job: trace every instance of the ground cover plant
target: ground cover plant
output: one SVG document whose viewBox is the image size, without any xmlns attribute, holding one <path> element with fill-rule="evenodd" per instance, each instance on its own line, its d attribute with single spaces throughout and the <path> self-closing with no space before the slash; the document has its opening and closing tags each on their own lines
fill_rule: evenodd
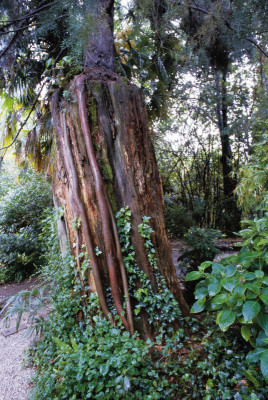
<svg viewBox="0 0 268 400">
<path fill-rule="evenodd" d="M 104 316 L 99 306 L 99 301 L 95 293 L 90 294 L 88 306 L 81 298 L 83 291 L 74 268 L 77 263 L 69 253 L 63 259 L 60 253 L 54 223 L 56 218 L 52 215 L 46 217 L 46 226 L 42 229 L 48 251 L 47 264 L 43 270 L 44 279 L 52 282 L 50 300 L 52 307 L 48 320 L 41 320 L 43 336 L 29 352 L 29 361 L 34 362 L 36 366 L 35 385 L 31 395 L 31 400 L 50 399 L 58 400 L 67 399 L 124 399 L 128 400 L 140 398 L 148 399 L 238 399 L 265 399 L 268 393 L 262 376 L 252 363 L 247 362 L 245 355 L 250 347 L 242 340 L 236 329 L 222 333 L 215 325 L 212 318 L 206 316 L 201 320 L 188 317 L 184 319 L 175 303 L 170 306 L 171 294 L 164 289 L 160 295 L 153 292 L 148 281 L 144 280 L 142 287 L 136 288 L 130 285 L 133 294 L 136 298 L 135 314 L 138 320 L 140 312 L 148 312 L 158 330 L 154 336 L 144 340 L 137 330 L 132 337 L 124 328 L 118 316 L 114 327 Z M 124 258 L 129 268 L 133 268 L 133 278 L 137 272 L 133 260 L 133 250 L 128 240 L 129 223 L 131 216 L 128 209 L 122 209 L 118 214 L 118 227 L 122 242 Z M 139 230 L 148 240 L 146 245 L 153 260 L 154 255 L 150 242 L 151 229 L 149 222 L 146 218 Z M 176 318 L 179 326 L 173 328 L 170 322 Z M 161 311 L 165 303 L 167 308 Z"/>
</svg>

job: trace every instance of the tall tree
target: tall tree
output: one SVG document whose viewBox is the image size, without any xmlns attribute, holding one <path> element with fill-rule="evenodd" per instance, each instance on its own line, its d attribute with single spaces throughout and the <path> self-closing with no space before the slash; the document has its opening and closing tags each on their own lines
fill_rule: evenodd
<svg viewBox="0 0 268 400">
<path fill-rule="evenodd" d="M 155 293 L 159 290 L 153 267 L 144 248 L 144 242 L 138 231 L 144 215 L 150 218 L 150 224 L 154 231 L 152 238 L 160 271 L 164 277 L 168 286 L 186 314 L 188 310 L 178 284 L 164 227 L 162 182 L 157 167 L 149 129 L 143 95 L 140 89 L 120 77 L 116 72 L 113 31 L 114 0 L 87 0 L 83 2 L 70 1 L 62 4 L 46 1 L 42 2 L 26 1 L 28 14 L 22 14 L 18 7 L 16 16 L 13 9 L 5 8 L 6 12 L 1 29 L 8 39 L 2 53 L 3 57 L 16 50 L 16 56 L 11 59 L 6 57 L 3 69 L 8 78 L 7 65 L 9 60 L 15 69 L 19 61 L 26 57 L 27 71 L 34 70 L 37 84 L 42 84 L 44 69 L 52 64 L 52 75 L 48 78 L 53 81 L 50 107 L 55 131 L 56 154 L 53 175 L 54 193 L 58 204 L 63 206 L 70 245 L 75 244 L 76 248 L 78 276 L 82 277 L 79 256 L 85 244 L 89 256 L 91 267 L 86 271 L 87 282 L 81 282 L 86 298 L 92 289 L 97 292 L 103 313 L 114 322 L 108 300 L 110 288 L 114 306 L 125 328 L 133 333 L 134 327 L 127 273 L 124 263 L 114 215 L 121 207 L 128 206 L 132 214 L 131 240 L 136 254 L 136 263 L 149 279 Z M 66 57 L 60 61 L 69 51 L 77 52 L 83 61 L 79 76 L 72 73 L 66 76 L 64 68 L 69 61 Z M 145 312 L 142 316 L 142 331 L 145 336 L 152 334 Z M 53 24 L 44 27 L 44 18 L 54 14 Z M 64 67 L 60 74 L 56 75 L 57 62 Z M 74 28 L 75 37 L 71 36 L 70 25 Z M 27 30 L 30 36 L 23 35 Z M 32 61 L 33 51 L 36 57 Z"/>
<path fill-rule="evenodd" d="M 237 185 L 234 163 L 231 135 L 231 116 L 232 111 L 229 100 L 228 85 L 232 64 L 244 56 L 252 57 L 254 50 L 258 50 L 262 57 L 268 57 L 265 48 L 265 39 L 267 32 L 267 22 L 264 16 L 268 4 L 261 0 L 248 3 L 248 2 L 221 0 L 211 1 L 207 0 L 193 1 L 188 0 L 182 1 L 172 0 L 168 2 L 164 0 L 151 0 L 147 2 L 136 0 L 132 13 L 135 12 L 134 26 L 140 23 L 146 17 L 150 24 L 151 32 L 151 54 L 150 59 L 151 65 L 155 65 L 154 58 L 158 59 L 158 79 L 150 84 L 154 90 L 152 100 L 162 100 L 167 98 L 167 89 L 171 95 L 172 89 L 186 72 L 195 71 L 196 76 L 212 74 L 214 78 L 214 102 L 211 106 L 211 115 L 215 116 L 215 125 L 218 129 L 222 152 L 221 159 L 225 205 L 226 215 L 232 211 L 233 218 L 223 228 L 227 231 L 231 232 L 239 229 L 241 216 L 234 197 L 234 191 Z M 181 40 L 185 40 L 184 51 L 181 47 Z M 129 62 L 133 62 L 132 57 Z"/>
</svg>

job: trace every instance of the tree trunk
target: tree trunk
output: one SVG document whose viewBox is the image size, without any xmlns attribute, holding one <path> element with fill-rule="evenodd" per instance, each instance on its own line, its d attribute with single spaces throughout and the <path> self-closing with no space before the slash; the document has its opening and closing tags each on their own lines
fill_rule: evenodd
<svg viewBox="0 0 268 400">
<path fill-rule="evenodd" d="M 88 286 L 98 294 L 103 312 L 109 318 L 110 311 L 107 300 L 107 290 L 110 286 L 115 307 L 126 329 L 133 332 L 130 302 L 128 295 L 127 281 L 113 215 L 120 207 L 128 206 L 132 214 L 132 224 L 131 239 L 135 251 L 137 264 L 147 275 L 155 292 L 158 290 L 153 269 L 148 260 L 143 240 L 138 232 L 138 228 L 143 216 L 150 216 L 150 224 L 154 231 L 152 239 L 155 248 L 160 270 L 166 281 L 169 288 L 179 302 L 185 314 L 188 310 L 177 281 L 175 269 L 172 262 L 170 247 L 165 232 L 162 185 L 156 162 L 147 121 L 147 117 L 142 92 L 135 86 L 124 82 L 118 75 L 96 67 L 90 73 L 76 77 L 72 83 L 70 90 L 71 96 L 69 101 L 61 97 L 59 90 L 55 93 L 52 102 L 52 113 L 57 136 L 57 164 L 54 182 L 55 195 L 64 207 L 71 247 L 75 243 L 77 255 L 83 251 L 82 244 L 86 245 L 92 268 L 92 274 L 88 273 Z M 123 309 L 123 296 L 127 296 L 128 311 L 124 317 Z M 95 251 L 96 247 L 103 253 L 97 257 Z M 78 217 L 81 221 L 81 229 L 79 229 Z M 73 228 L 75 218 L 77 227 Z"/>
<path fill-rule="evenodd" d="M 240 227 L 241 212 L 236 203 L 234 192 L 237 185 L 237 181 L 235 177 L 232 176 L 233 170 L 232 162 L 233 158 L 228 130 L 228 116 L 227 93 L 226 87 L 227 79 L 227 66 L 224 66 L 222 70 L 222 78 L 220 83 L 219 71 L 215 65 L 214 71 L 217 95 L 216 109 L 222 152 L 221 158 L 220 160 L 222 165 L 223 179 L 223 187 L 225 200 L 225 204 L 224 206 L 226 214 L 231 213 L 233 217 L 226 220 L 225 230 L 230 234 L 234 231 L 238 231 Z"/>
</svg>

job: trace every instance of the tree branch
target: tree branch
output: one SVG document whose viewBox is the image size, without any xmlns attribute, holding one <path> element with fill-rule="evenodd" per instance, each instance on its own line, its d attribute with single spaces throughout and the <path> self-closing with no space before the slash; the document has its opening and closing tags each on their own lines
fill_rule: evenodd
<svg viewBox="0 0 268 400">
<path fill-rule="evenodd" d="M 217 19 L 219 17 L 218 16 L 204 9 L 197 6 L 179 3 L 173 0 L 169 0 L 173 3 L 179 6 L 181 5 L 182 6 L 187 7 L 194 10 L 198 11 L 207 15 L 209 15 Z M 257 47 L 260 52 L 266 57 L 268 57 L 268 53 L 263 49 L 261 47 L 255 40 L 251 39 L 246 37 L 245 40 Z M 229 21 L 224 18 L 220 16 L 220 18 L 227 28 L 232 31 L 237 33 L 237 30 L 233 27 L 231 25 Z"/>
<path fill-rule="evenodd" d="M 39 12 L 46 8 L 47 8 L 56 3 L 56 1 L 54 1 L 52 2 L 47 4 L 40 7 L 34 11 L 21 17 L 10 20 L 4 21 L 4 23 L 2 23 L 3 27 L 5 23 L 7 27 L 15 23 L 29 18 L 35 15 L 41 13 Z"/>
<path fill-rule="evenodd" d="M 23 26 L 22 27 L 17 29 L 6 31 L 0 32 L 0 36 L 7 35 L 7 34 L 19 32 L 23 30 L 33 26 L 33 23 L 29 23 L 31 24 Z"/>
</svg>

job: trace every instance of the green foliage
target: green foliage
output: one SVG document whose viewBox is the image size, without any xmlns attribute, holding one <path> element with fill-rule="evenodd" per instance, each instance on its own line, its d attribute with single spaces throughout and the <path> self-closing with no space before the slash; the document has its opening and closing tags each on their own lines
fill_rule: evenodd
<svg viewBox="0 0 268 400">
<path fill-rule="evenodd" d="M 41 176 L 36 175 L 33 171 L 29 170 L 14 178 L 14 181 L 7 184 L 5 176 L 3 174 L 3 190 L 0 199 L 0 281 L 20 280 L 29 275 L 40 265 L 42 256 L 41 245 L 38 236 L 40 232 L 40 218 L 45 208 L 51 206 L 52 200 L 50 186 Z"/>
<path fill-rule="evenodd" d="M 267 168 L 268 160 L 268 134 L 262 134 L 261 139 L 254 146 L 254 152 L 251 158 L 251 161 L 240 170 L 240 181 L 237 189 L 237 193 L 239 197 L 239 201 L 245 213 L 248 214 L 252 213 L 257 210 L 261 210 L 268 202 L 268 172 Z M 265 121 L 265 127 L 262 123 L 262 129 L 267 129 L 267 121 Z"/>
<path fill-rule="evenodd" d="M 141 398 L 153 400 L 171 396 L 171 389 L 166 377 L 162 375 L 160 365 L 156 368 L 150 355 L 151 341 L 145 342 L 138 337 L 137 333 L 131 337 L 122 327 L 118 318 L 117 327 L 113 327 L 110 322 L 105 319 L 100 310 L 98 299 L 92 292 L 89 298 L 89 307 L 84 306 L 81 296 L 81 290 L 76 281 L 74 268 L 75 260 L 68 254 L 63 258 L 60 254 L 55 225 L 55 219 L 49 213 L 44 221 L 43 232 L 44 245 L 47 249 L 47 265 L 43 269 L 43 277 L 51 282 L 50 293 L 50 303 L 51 311 L 48 319 L 44 321 L 43 338 L 31 352 L 31 357 L 38 369 L 34 379 L 35 383 L 31 398 L 36 400 L 43 399 L 84 399 L 88 398 L 101 399 L 133 399 Z"/>
<path fill-rule="evenodd" d="M 267 395 L 267 389 L 263 379 L 252 365 L 248 364 L 245 360 L 245 354 L 248 350 L 247 344 L 240 341 L 235 329 L 229 332 L 221 332 L 216 328 L 210 316 L 204 315 L 202 321 L 193 321 L 190 323 L 191 335 L 190 337 L 184 334 L 179 330 L 168 340 L 163 350 L 164 356 L 164 369 L 169 372 L 175 382 L 175 386 L 174 393 L 178 393 L 178 398 L 184 399 L 217 400 L 230 399 L 245 400 L 254 399 L 256 400 L 265 399 Z"/>
<path fill-rule="evenodd" d="M 150 282 L 147 276 L 137 265 L 135 259 L 135 254 L 133 246 L 130 239 L 131 221 L 131 211 L 127 207 L 122 209 L 116 214 L 118 230 L 122 251 L 124 261 L 128 276 L 131 295 L 136 301 L 134 313 L 137 317 L 143 309 L 149 316 L 149 323 L 152 323 L 156 326 L 160 327 L 163 333 L 166 326 L 179 318 L 181 313 L 178 307 L 176 300 L 167 287 L 164 279 L 160 272 L 157 264 L 157 260 L 155 256 L 155 250 L 152 243 L 151 238 L 153 231 L 148 224 L 149 218 L 143 216 L 143 223 L 139 225 L 139 232 L 144 241 L 144 245 L 146 249 L 149 261 L 153 269 L 158 289 L 158 293 L 154 293 Z"/>
<path fill-rule="evenodd" d="M 93 293 L 88 297 L 89 303 L 87 308 L 81 298 L 81 289 L 77 286 L 74 269 L 75 261 L 68 253 L 63 259 L 60 253 L 56 234 L 55 217 L 48 213 L 42 227 L 44 245 L 47 249 L 47 265 L 43 268 L 44 280 L 51 282 L 50 291 L 50 310 L 49 318 L 43 322 L 43 338 L 34 345 L 29 354 L 29 361 L 34 361 L 36 368 L 31 400 L 96 399 L 123 399 L 172 400 L 176 398 L 204 400 L 243 399 L 264 400 L 267 393 L 262 379 L 251 365 L 247 365 L 245 361 L 246 343 L 241 344 L 234 333 L 220 333 L 207 318 L 202 322 L 195 320 L 181 321 L 182 326 L 176 331 L 171 329 L 163 335 L 162 333 L 152 340 L 145 341 L 136 333 L 131 337 L 122 327 L 118 317 L 115 328 L 105 319 L 100 311 L 98 299 Z M 126 250 L 130 245 L 127 240 L 130 227 L 126 221 L 124 229 L 123 221 L 131 214 L 127 208 L 119 211 L 118 221 L 121 236 L 125 237 L 124 257 L 126 261 Z M 139 229 L 147 242 L 147 248 L 151 249 L 150 238 L 151 232 L 146 218 Z M 128 268 L 133 265 L 130 257 Z M 235 345 L 236 354 L 233 350 Z"/>
<path fill-rule="evenodd" d="M 212 260 L 219 251 L 218 250 L 215 244 L 216 240 L 222 237 L 221 231 L 210 229 L 205 229 L 192 227 L 184 236 L 184 240 L 191 248 L 191 252 L 192 256 L 195 260 L 195 262 L 199 263 L 205 260 Z"/>
<path fill-rule="evenodd" d="M 261 361 L 261 370 L 266 379 L 268 379 L 267 371 L 268 320 L 267 309 L 268 299 L 267 256 L 268 244 L 267 240 L 268 224 L 268 212 L 260 219 L 256 218 L 252 221 L 247 221 L 248 227 L 240 232 L 244 240 L 242 248 L 238 254 L 227 258 L 222 259 L 220 263 L 215 263 L 208 261 L 203 263 L 198 267 L 198 271 L 194 271 L 186 276 L 186 281 L 201 280 L 197 285 L 195 291 L 195 296 L 197 300 L 193 305 L 191 312 L 199 312 L 205 309 L 212 311 L 217 311 L 216 323 L 220 326 L 221 330 L 226 331 L 232 325 L 236 323 L 241 324 L 241 334 L 245 340 L 249 342 L 257 349 L 249 353 L 248 357 L 252 361 Z M 211 266 L 210 272 L 206 271 Z"/>
<path fill-rule="evenodd" d="M 165 217 L 166 227 L 167 233 L 171 236 L 182 237 L 193 224 L 193 218 L 192 214 L 181 202 L 177 202 L 173 201 L 169 197 L 165 196 Z"/>
</svg>

